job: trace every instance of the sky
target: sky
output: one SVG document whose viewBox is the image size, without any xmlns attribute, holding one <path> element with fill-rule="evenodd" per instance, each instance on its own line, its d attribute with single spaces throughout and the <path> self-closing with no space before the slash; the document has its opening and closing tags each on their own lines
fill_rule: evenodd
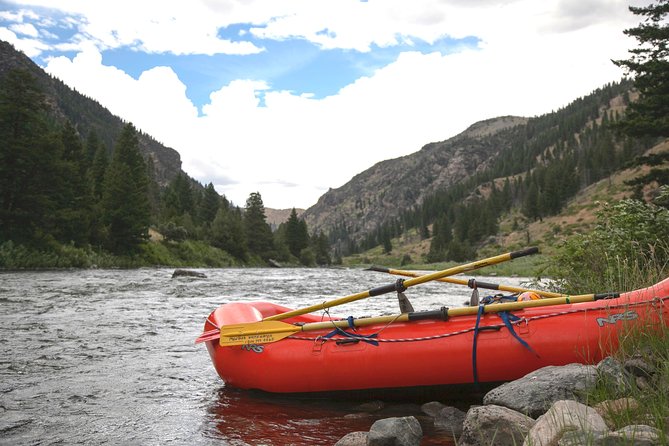
<svg viewBox="0 0 669 446">
<path fill-rule="evenodd" d="M 478 121 L 505 115 L 534 117 L 556 110 L 625 74 L 611 60 L 627 58 L 637 42 L 622 32 L 639 24 L 640 18 L 627 10 L 630 5 L 646 5 L 650 1 L 630 0 L 375 0 L 0 0 L 0 39 L 11 43 L 52 75 L 180 153 L 184 171 L 203 184 L 213 183 L 217 191 L 241 207 L 252 192 L 260 192 L 266 208 L 309 208 L 329 189 L 339 187 L 377 162 L 414 153 L 427 143 L 449 139 Z"/>
</svg>

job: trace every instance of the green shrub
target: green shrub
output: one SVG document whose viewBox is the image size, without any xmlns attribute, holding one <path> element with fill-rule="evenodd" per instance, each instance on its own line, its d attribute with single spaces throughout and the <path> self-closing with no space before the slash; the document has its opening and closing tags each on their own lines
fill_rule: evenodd
<svg viewBox="0 0 669 446">
<path fill-rule="evenodd" d="M 626 291 L 655 283 L 666 276 L 669 263 L 669 209 L 635 200 L 623 200 L 614 204 L 606 204 L 597 214 L 597 222 L 595 227 L 590 233 L 574 235 L 563 244 L 554 257 L 549 272 L 557 281 L 561 290 L 571 294 L 605 291 Z"/>
</svg>

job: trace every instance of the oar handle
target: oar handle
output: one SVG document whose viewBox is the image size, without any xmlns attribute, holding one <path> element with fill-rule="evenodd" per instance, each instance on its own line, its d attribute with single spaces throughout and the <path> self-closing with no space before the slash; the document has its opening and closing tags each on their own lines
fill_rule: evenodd
<svg viewBox="0 0 669 446">
<path fill-rule="evenodd" d="M 404 282 L 404 286 L 408 288 L 409 287 L 430 281 L 439 279 L 443 277 L 454 275 L 478 269 L 483 267 L 492 265 L 521 257 L 538 253 L 539 249 L 536 247 L 531 247 L 522 250 L 504 254 L 486 259 L 473 262 L 460 266 L 409 279 Z"/>
<path fill-rule="evenodd" d="M 465 280 L 452 277 L 445 277 L 436 280 L 442 282 L 467 286 L 471 288 L 478 288 L 502 291 L 514 293 L 531 292 L 535 293 L 543 297 L 562 297 L 566 294 L 553 292 L 499 284 L 480 281 L 473 279 Z M 366 269 L 366 270 L 386 273 L 408 277 L 420 277 L 422 274 L 412 271 L 400 270 L 379 266 L 372 266 Z"/>
</svg>

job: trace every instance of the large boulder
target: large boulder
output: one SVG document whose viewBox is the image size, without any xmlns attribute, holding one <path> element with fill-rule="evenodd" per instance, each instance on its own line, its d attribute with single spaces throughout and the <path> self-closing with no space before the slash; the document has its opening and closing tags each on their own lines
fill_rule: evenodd
<svg viewBox="0 0 669 446">
<path fill-rule="evenodd" d="M 352 432 L 346 435 L 339 440 L 334 446 L 367 446 L 368 432 L 361 432 Z"/>
<path fill-rule="evenodd" d="M 547 366 L 530 373 L 519 379 L 504 384 L 488 392 L 484 397 L 484 405 L 493 404 L 507 407 L 535 418 L 543 414 L 551 407 L 554 402 L 567 399 L 580 401 L 582 394 L 591 389 L 596 385 L 597 372 L 595 366 L 579 364 L 574 363 L 563 366 Z"/>
<path fill-rule="evenodd" d="M 539 417 L 534 425 L 530 430 L 523 444 L 525 446 L 556 446 L 566 432 L 573 431 L 582 431 L 587 435 L 591 434 L 596 435 L 608 432 L 608 428 L 605 422 L 595 409 L 573 400 L 556 401 L 545 414 Z"/>
<path fill-rule="evenodd" d="M 423 435 L 422 429 L 417 419 L 412 416 L 407 417 L 396 417 L 377 420 L 371 427 L 367 437 L 367 446 L 419 446 Z"/>
<path fill-rule="evenodd" d="M 494 405 L 472 407 L 467 413 L 463 426 L 463 432 L 457 443 L 458 446 L 486 446 L 490 445 L 503 446 L 517 446 L 521 443 L 535 422 L 532 418 L 508 408 Z"/>
</svg>

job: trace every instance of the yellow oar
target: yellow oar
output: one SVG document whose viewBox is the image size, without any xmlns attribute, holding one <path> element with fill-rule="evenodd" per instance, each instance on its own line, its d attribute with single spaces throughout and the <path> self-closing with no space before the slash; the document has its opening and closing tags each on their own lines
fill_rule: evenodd
<svg viewBox="0 0 669 446">
<path fill-rule="evenodd" d="M 446 277 L 474 270 L 524 256 L 538 253 L 538 248 L 532 247 L 524 250 L 512 252 L 454 267 L 391 284 L 326 302 L 264 318 L 263 321 L 281 320 L 321 310 L 348 303 L 365 298 L 403 290 L 416 285 Z"/>
<path fill-rule="evenodd" d="M 532 292 L 544 297 L 552 298 L 553 297 L 564 297 L 564 294 L 547 291 L 530 289 L 478 281 L 475 281 L 475 287 L 479 288 L 517 293 L 528 292 Z M 411 271 L 399 270 L 377 266 L 373 266 L 367 269 L 373 271 L 389 273 L 389 274 L 410 277 L 420 277 L 422 274 Z M 473 287 L 470 280 L 459 279 L 451 277 L 445 277 L 440 279 L 437 279 L 437 281 L 448 283 L 468 286 Z"/>
<path fill-rule="evenodd" d="M 336 327 L 343 328 L 349 328 L 351 323 L 347 320 L 339 320 L 298 325 L 294 325 L 278 321 L 263 321 L 223 326 L 220 331 L 212 329 L 208 338 L 203 334 L 197 342 L 210 341 L 220 337 L 219 342 L 220 346 L 231 346 L 251 344 L 264 344 L 278 341 L 295 333 L 331 329 Z M 480 307 L 462 307 L 450 309 L 444 307 L 439 310 L 397 314 L 399 315 L 353 319 L 352 323 L 355 327 L 432 319 L 440 319 L 445 320 L 451 317 L 470 315 L 476 315 Z M 483 311 L 489 313 L 507 311 L 515 311 L 527 308 L 578 303 L 618 297 L 619 293 L 604 293 L 562 297 L 486 305 Z"/>
<path fill-rule="evenodd" d="M 259 324 L 270 321 L 276 321 L 330 308 L 365 298 L 397 291 L 403 291 L 409 287 L 445 277 L 470 271 L 528 255 L 538 253 L 538 248 L 533 247 L 522 250 L 504 254 L 458 266 L 406 280 L 399 280 L 392 284 L 375 288 L 370 290 L 314 305 L 264 318 L 261 322 L 236 324 L 240 328 L 236 332 L 241 336 L 247 334 L 251 335 L 256 333 L 251 333 L 243 327 L 252 329 Z M 218 330 L 212 330 L 202 334 L 195 342 L 202 342 L 216 339 Z M 229 326 L 223 326 L 220 331 L 227 330 Z"/>
</svg>

